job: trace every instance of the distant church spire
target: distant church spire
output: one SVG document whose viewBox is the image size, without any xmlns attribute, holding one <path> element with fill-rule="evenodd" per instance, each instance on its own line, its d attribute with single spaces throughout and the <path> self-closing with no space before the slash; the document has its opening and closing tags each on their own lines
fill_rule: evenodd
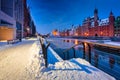
<svg viewBox="0 0 120 80">
<path fill-rule="evenodd" d="M 110 14 L 112 17 L 113 13 L 112 10 L 111 10 Z"/>
<path fill-rule="evenodd" d="M 98 14 L 98 10 L 95 6 L 94 13 L 94 14 Z"/>
<path fill-rule="evenodd" d="M 98 10 L 95 6 L 94 13 L 94 19 L 96 22 L 99 18 L 98 17 Z"/>
<path fill-rule="evenodd" d="M 99 21 L 98 14 L 98 9 L 96 7 L 94 10 L 94 26 L 98 26 L 98 19 Z"/>
</svg>

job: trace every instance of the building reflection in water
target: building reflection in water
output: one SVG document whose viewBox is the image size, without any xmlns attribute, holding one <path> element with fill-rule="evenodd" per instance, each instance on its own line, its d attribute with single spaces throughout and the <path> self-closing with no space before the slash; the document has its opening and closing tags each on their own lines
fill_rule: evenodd
<svg viewBox="0 0 120 80">
<path fill-rule="evenodd" d="M 109 56 L 109 63 L 111 70 L 114 66 L 115 62 L 115 60 L 113 56 Z"/>
<path fill-rule="evenodd" d="M 89 48 L 87 43 L 84 43 L 85 51 L 85 58 L 88 62 L 89 60 L 89 55 L 90 57 L 89 52 Z"/>
<path fill-rule="evenodd" d="M 91 59 L 91 64 L 108 73 L 111 75 L 113 75 L 116 79 L 116 76 L 119 80 L 120 72 L 119 74 L 120 70 L 120 56 L 113 54 L 107 53 L 101 50 L 101 51 L 97 49 L 96 50 L 94 46 L 91 47 L 89 44 L 85 43 L 84 42 L 84 46 L 81 42 L 81 44 L 75 47 L 74 46 L 75 52 L 75 58 L 82 58 L 88 61 Z M 74 44 L 72 45 L 76 45 L 80 43 L 79 40 L 75 39 L 77 40 L 73 39 L 64 39 L 63 42 L 64 45 L 66 41 L 67 42 Z M 65 57 L 67 59 L 69 59 L 73 58 L 74 54 L 72 53 L 74 53 L 73 49 L 70 49 L 70 51 L 66 52 Z M 61 51 L 59 51 L 59 54 L 61 54 Z M 91 51 L 91 55 L 89 54 L 90 52 Z M 90 51 L 89 49 L 90 47 L 91 49 Z M 60 50 L 65 50 L 63 49 L 62 49 Z M 64 57 L 62 54 L 63 58 L 64 58 Z M 89 57 L 90 56 L 92 57 Z"/>
<path fill-rule="evenodd" d="M 95 50 L 93 50 L 94 54 L 93 56 L 94 62 L 94 66 L 96 67 L 100 66 L 98 65 L 99 61 L 99 55 L 97 51 Z M 83 54 L 83 55 L 87 61 L 88 59 L 89 61 L 89 55 L 90 57 L 88 50 L 89 52 L 89 48 L 87 43 L 84 43 L 84 45 L 85 50 Z M 111 69 L 114 67 L 115 61 L 114 57 L 110 56 L 109 57 L 109 65 Z M 67 40 L 64 40 L 64 42 L 71 42 L 69 43 L 73 42 L 75 45 L 79 44 L 79 43 L 78 39 L 73 40 L 69 39 L 65 39 Z M 80 47 L 83 46 L 82 44 L 80 45 L 79 45 L 75 47 L 74 46 L 75 50 L 81 51 L 82 48 Z"/>
<path fill-rule="evenodd" d="M 97 67 L 98 67 L 99 56 L 97 52 L 94 50 L 94 66 Z"/>
<path fill-rule="evenodd" d="M 74 44 L 77 45 L 79 43 L 77 38 L 76 40 L 75 38 L 75 40 Z"/>
</svg>

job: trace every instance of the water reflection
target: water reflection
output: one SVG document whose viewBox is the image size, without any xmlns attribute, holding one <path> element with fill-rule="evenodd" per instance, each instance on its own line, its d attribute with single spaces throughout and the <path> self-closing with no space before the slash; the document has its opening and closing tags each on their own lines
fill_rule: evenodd
<svg viewBox="0 0 120 80">
<path fill-rule="evenodd" d="M 75 45 L 79 44 L 78 39 L 75 39 Z"/>
<path fill-rule="evenodd" d="M 98 50 L 94 49 L 94 46 L 91 51 L 91 55 L 89 55 L 89 48 L 87 44 L 88 43 L 84 43 L 84 45 L 82 44 L 75 47 L 75 52 L 76 58 L 80 57 L 78 58 L 83 58 L 88 61 L 89 61 L 89 57 L 91 61 L 91 64 L 95 66 L 96 67 L 97 67 L 102 70 L 113 76 L 118 80 L 120 80 L 120 72 L 119 74 L 120 70 L 120 56 L 113 54 L 108 53 Z M 66 53 L 66 59 L 70 59 L 74 57 L 73 50 L 71 49 L 70 51 Z M 63 40 L 64 42 L 78 44 L 79 42 L 77 39 L 73 40 L 67 39 L 69 40 Z M 63 55 L 60 53 L 62 50 L 60 52 L 59 49 L 57 53 L 63 58 Z"/>
<path fill-rule="evenodd" d="M 109 56 L 109 62 L 110 68 L 113 68 L 115 63 L 115 60 L 113 56 Z"/>
<path fill-rule="evenodd" d="M 97 67 L 98 67 L 98 64 L 99 56 L 94 49 L 94 66 Z"/>
</svg>

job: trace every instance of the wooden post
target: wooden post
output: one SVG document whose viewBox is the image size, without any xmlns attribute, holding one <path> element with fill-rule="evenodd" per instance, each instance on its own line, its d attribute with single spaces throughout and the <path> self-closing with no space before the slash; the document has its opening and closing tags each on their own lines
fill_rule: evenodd
<svg viewBox="0 0 120 80">
<path fill-rule="evenodd" d="M 42 49 L 44 59 L 46 60 L 46 51 L 45 46 L 46 45 L 42 44 L 42 47 L 43 51 Z M 46 62 L 45 63 L 46 65 Z"/>
<path fill-rule="evenodd" d="M 67 59 L 69 59 L 69 51 L 67 51 Z"/>
<path fill-rule="evenodd" d="M 39 40 L 41 45 L 43 56 L 45 60 L 45 67 L 49 66 L 48 65 L 47 58 L 47 50 L 50 44 L 49 42 L 46 47 L 45 44 L 43 44 L 41 39 L 39 37 Z"/>
<path fill-rule="evenodd" d="M 91 64 L 91 47 L 89 43 L 88 45 L 88 52 L 89 56 L 88 57 L 90 58 L 88 59 Z"/>
<path fill-rule="evenodd" d="M 64 57 L 64 61 L 65 59 L 65 53 L 63 51 Z"/>
<path fill-rule="evenodd" d="M 41 38 L 40 40 L 40 36 L 39 39 L 42 50 L 43 52 L 43 44 Z"/>
<path fill-rule="evenodd" d="M 85 45 L 83 41 L 82 45 L 83 43 L 83 59 L 85 59 Z"/>
<path fill-rule="evenodd" d="M 74 58 L 76 58 L 76 56 L 75 53 L 76 55 L 74 47 L 73 48 Z"/>
<path fill-rule="evenodd" d="M 47 54 L 47 50 L 50 44 L 49 42 L 45 48 L 45 54 L 44 52 L 45 56 L 45 67 L 49 66 L 48 65 L 48 63 L 47 58 L 48 60 Z"/>
</svg>

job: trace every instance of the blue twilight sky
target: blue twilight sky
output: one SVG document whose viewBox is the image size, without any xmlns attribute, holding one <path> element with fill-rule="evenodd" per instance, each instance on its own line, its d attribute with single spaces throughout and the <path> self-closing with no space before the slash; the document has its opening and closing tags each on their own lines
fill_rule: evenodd
<svg viewBox="0 0 120 80">
<path fill-rule="evenodd" d="M 100 19 L 105 18 L 107 18 L 108 17 L 111 10 L 112 10 L 114 15 L 117 16 L 119 16 L 120 14 L 120 0 L 29 0 L 27 1 L 29 8 L 30 6 L 30 10 L 31 14 L 36 26 L 38 32 L 43 34 L 50 33 L 53 29 L 57 29 L 61 30 L 69 28 L 71 28 L 71 26 L 72 24 L 77 25 L 82 24 L 83 19 L 89 16 L 93 16 L 94 15 L 93 11 L 94 13 L 95 6 L 98 10 L 98 14 Z"/>
</svg>

